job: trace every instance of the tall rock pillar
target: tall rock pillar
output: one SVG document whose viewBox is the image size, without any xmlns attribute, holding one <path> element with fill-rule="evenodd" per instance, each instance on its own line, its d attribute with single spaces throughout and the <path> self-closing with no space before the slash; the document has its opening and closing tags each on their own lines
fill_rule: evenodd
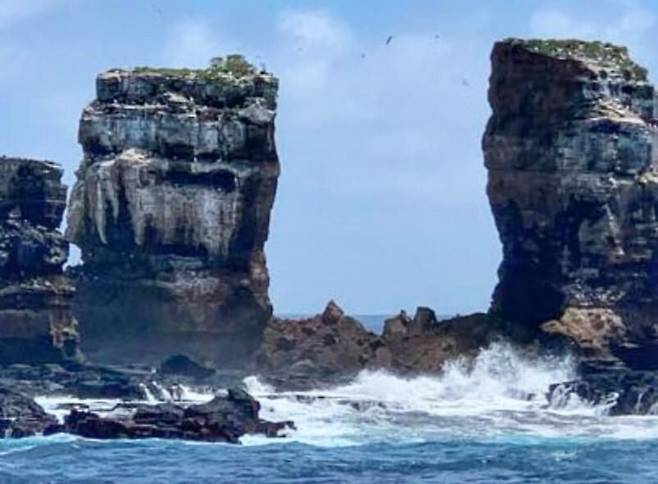
<svg viewBox="0 0 658 484">
<path fill-rule="evenodd" d="M 71 312 L 71 303 L 74 292 L 73 286 L 63 274 L 63 266 L 68 256 L 68 244 L 58 230 L 66 203 L 66 186 L 61 183 L 62 171 L 60 166 L 51 162 L 26 159 L 0 157 L 0 364 L 23 363 L 52 363 L 78 358 L 76 324 Z"/>
<path fill-rule="evenodd" d="M 488 174 L 488 196 L 503 247 L 503 256 L 491 311 L 534 332 L 541 330 L 570 337 L 587 353 L 595 354 L 653 345 L 658 337 L 658 170 L 655 90 L 648 80 L 646 70 L 631 60 L 625 47 L 597 42 L 524 40 L 512 39 L 496 43 L 493 49 L 489 99 L 493 111 L 482 142 Z"/>
<path fill-rule="evenodd" d="M 111 362 L 139 361 L 153 363 L 170 354 L 181 353 L 214 365 L 242 364 L 259 344 L 264 326 L 273 313 L 268 296 L 269 277 L 263 253 L 280 169 L 273 136 L 278 82 L 271 74 L 259 72 L 236 55 L 206 70 L 158 69 L 111 70 L 97 78 L 97 97 L 82 113 L 78 137 L 85 153 L 70 201 L 67 237 L 81 248 L 83 265 L 76 269 L 78 292 L 75 308 L 81 327 L 85 353 L 91 358 Z"/>
</svg>

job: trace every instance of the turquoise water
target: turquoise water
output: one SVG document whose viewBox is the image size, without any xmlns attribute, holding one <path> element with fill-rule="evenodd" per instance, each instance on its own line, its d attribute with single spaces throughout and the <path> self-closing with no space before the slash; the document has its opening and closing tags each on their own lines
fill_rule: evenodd
<svg viewBox="0 0 658 484">
<path fill-rule="evenodd" d="M 404 444 L 384 443 L 350 447 L 322 448 L 295 443 L 245 447 L 235 447 L 219 444 L 193 444 L 159 441 L 124 442 L 104 443 L 55 437 L 47 439 L 30 439 L 19 442 L 7 442 L 1 445 L 0 480 L 7 483 L 33 483 L 190 482 L 272 483 L 295 482 L 311 483 L 478 482 L 486 483 L 497 481 L 516 483 L 538 482 L 627 483 L 656 482 L 658 446 L 655 441 L 630 441 L 547 439 L 530 440 L 509 438 L 496 441 L 456 440 Z"/>
<path fill-rule="evenodd" d="M 297 483 L 478 482 L 544 482 L 611 483 L 657 482 L 658 478 L 658 417 L 607 417 L 605 408 L 593 407 L 569 397 L 550 403 L 544 393 L 549 384 L 574 377 L 574 363 L 568 359 L 529 360 L 503 343 L 481 353 L 473 367 L 456 361 L 440 376 L 405 379 L 382 372 L 364 372 L 351 383 L 327 390 L 296 393 L 276 392 L 254 376 L 245 380 L 246 388 L 262 402 L 262 417 L 272 420 L 294 420 L 298 428 L 275 440 L 247 435 L 239 446 L 155 440 L 137 441 L 92 441 L 64 435 L 0 441 L 0 483 L 66 483 L 155 482 L 188 483 L 218 482 L 237 483 Z M 203 402 L 213 395 L 188 391 L 184 399 Z M 40 398 L 39 402 L 52 412 L 63 399 Z M 86 402 L 94 408 L 109 410 L 116 401 Z"/>
</svg>

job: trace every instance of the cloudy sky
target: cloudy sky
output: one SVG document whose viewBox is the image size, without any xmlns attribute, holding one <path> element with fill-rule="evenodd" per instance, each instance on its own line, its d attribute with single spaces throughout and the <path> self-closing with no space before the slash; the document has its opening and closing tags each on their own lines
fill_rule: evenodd
<svg viewBox="0 0 658 484">
<path fill-rule="evenodd" d="M 636 0 L 546 1 L 350 0 L 339 1 L 173 0 L 0 0 L 0 153 L 47 158 L 64 164 L 67 183 L 72 183 L 81 154 L 76 141 L 77 120 L 82 107 L 94 97 L 94 75 L 108 68 L 144 65 L 202 67 L 212 57 L 236 51 L 273 71 L 281 80 L 277 135 L 282 171 L 267 250 L 272 279 L 271 293 L 277 312 L 317 312 L 332 297 L 352 313 L 390 313 L 429 304 L 444 314 L 487 309 L 496 276 L 500 247 L 484 193 L 486 179 L 479 142 L 489 112 L 486 96 L 490 49 L 494 40 L 506 37 L 577 37 L 627 43 L 636 59 L 658 74 L 658 2 Z"/>
</svg>

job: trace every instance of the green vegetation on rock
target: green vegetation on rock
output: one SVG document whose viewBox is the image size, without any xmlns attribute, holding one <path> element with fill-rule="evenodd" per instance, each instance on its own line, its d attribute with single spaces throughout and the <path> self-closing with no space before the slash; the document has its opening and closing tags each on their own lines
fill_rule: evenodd
<svg viewBox="0 0 658 484">
<path fill-rule="evenodd" d="M 226 57 L 227 58 L 217 57 L 211 59 L 209 67 L 202 69 L 176 68 L 159 68 L 144 66 L 134 68 L 133 72 L 137 74 L 157 74 L 167 76 L 171 76 L 188 77 L 211 80 L 215 80 L 229 77 L 240 78 L 255 74 L 259 71 L 241 55 L 233 54 Z"/>
<path fill-rule="evenodd" d="M 516 39 L 512 38 L 505 41 L 511 44 L 521 46 L 532 52 L 560 59 L 573 59 L 585 62 L 593 62 L 607 68 L 612 68 L 627 72 L 634 77 L 643 80 L 647 80 L 647 70 L 633 62 L 626 47 L 599 41 L 585 41 L 574 39 Z"/>
</svg>

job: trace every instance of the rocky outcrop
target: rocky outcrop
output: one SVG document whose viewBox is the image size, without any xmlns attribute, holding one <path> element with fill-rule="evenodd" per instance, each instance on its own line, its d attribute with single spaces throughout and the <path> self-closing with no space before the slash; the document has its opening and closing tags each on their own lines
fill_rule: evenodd
<svg viewBox="0 0 658 484">
<path fill-rule="evenodd" d="M 78 138 L 85 152 L 69 204 L 67 237 L 81 248 L 83 265 L 74 271 L 79 289 L 74 308 L 81 323 L 85 355 L 103 362 L 144 362 L 155 364 L 171 354 L 185 354 L 205 364 L 241 364 L 260 343 L 263 329 L 272 312 L 268 294 L 269 279 L 263 250 L 280 167 L 274 143 L 274 122 L 278 81 L 270 74 L 256 71 L 235 55 L 204 71 L 139 68 L 131 71 L 113 70 L 100 75 L 97 80 L 97 98 L 82 113 Z"/>
<path fill-rule="evenodd" d="M 144 405 L 138 407 L 127 415 L 106 417 L 90 412 L 74 410 L 66 417 L 63 425 L 54 425 L 46 429 L 46 434 L 64 432 L 95 439 L 131 439 L 158 438 L 235 443 L 245 434 L 263 434 L 268 437 L 277 437 L 286 429 L 294 428 L 293 422 L 270 422 L 259 418 L 260 403 L 242 390 L 228 390 L 227 396 L 217 396 L 208 403 L 186 407 L 172 404 Z"/>
<path fill-rule="evenodd" d="M 596 406 L 603 412 L 611 416 L 628 415 L 658 415 L 658 374 L 654 371 L 635 371 L 622 367 L 613 367 L 593 372 L 585 372 L 582 378 L 567 382 L 552 385 L 549 389 L 548 397 L 552 407 L 557 408 L 568 406 L 575 397 Z"/>
<path fill-rule="evenodd" d="M 625 48 L 600 42 L 513 40 L 498 42 L 493 49 L 489 99 L 493 111 L 483 141 L 488 178 L 488 196 L 504 250 L 499 272 L 499 282 L 493 297 L 492 313 L 528 330 L 530 335 L 551 335 L 569 338 L 586 357 L 602 358 L 634 354 L 634 349 L 655 345 L 658 334 L 658 223 L 658 139 L 656 95 L 645 70 L 631 60 Z"/>
<path fill-rule="evenodd" d="M 56 362 L 78 357 L 76 324 L 71 312 L 71 302 L 74 292 L 73 286 L 63 274 L 62 268 L 68 257 L 68 245 L 58 230 L 66 202 L 66 186 L 61 183 L 62 170 L 59 165 L 46 161 L 0 157 L 0 364 L 23 362 Z"/>
<path fill-rule="evenodd" d="M 347 381 L 366 369 L 382 369 L 401 374 L 435 373 L 440 371 L 446 361 L 460 357 L 471 357 L 502 333 L 500 323 L 486 314 L 476 314 L 439 321 L 432 309 L 420 307 L 412 320 L 403 311 L 397 316 L 386 321 L 383 334 L 379 336 L 369 331 L 357 320 L 347 315 L 335 302 L 331 301 L 322 313 L 311 318 L 295 320 L 274 320 L 267 326 L 258 360 L 260 373 L 272 384 L 281 389 L 300 390 Z"/>
<path fill-rule="evenodd" d="M 7 388 L 0 387 L 0 438 L 19 438 L 32 436 L 43 433 L 46 429 L 56 424 L 56 418 L 48 414 L 35 402 L 30 398 Z"/>
</svg>

